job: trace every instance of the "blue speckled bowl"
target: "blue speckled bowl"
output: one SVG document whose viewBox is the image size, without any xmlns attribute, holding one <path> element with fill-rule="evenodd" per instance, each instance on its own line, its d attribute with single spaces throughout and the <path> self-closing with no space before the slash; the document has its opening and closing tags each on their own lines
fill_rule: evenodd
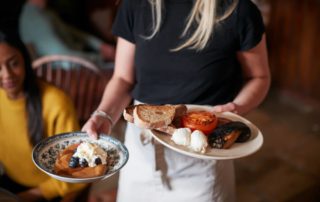
<svg viewBox="0 0 320 202">
<path fill-rule="evenodd" d="M 73 132 L 69 133 L 66 133 L 55 135 L 45 139 L 40 142 L 33 148 L 32 157 L 33 161 L 38 168 L 50 176 L 58 180 L 71 183 L 88 183 L 96 181 L 105 179 L 116 173 L 118 171 L 125 165 L 128 159 L 129 155 L 127 148 L 118 140 L 110 136 L 102 134 L 100 135 L 98 140 L 94 140 L 87 135 L 86 133 L 82 132 Z M 70 145 L 78 143 L 83 141 L 86 141 L 98 144 L 101 147 L 107 152 L 109 157 L 114 161 L 113 165 L 108 165 L 108 170 L 104 175 L 95 177 L 85 178 L 79 178 L 69 177 L 58 175 L 54 172 L 54 166 L 58 153 Z"/>
</svg>

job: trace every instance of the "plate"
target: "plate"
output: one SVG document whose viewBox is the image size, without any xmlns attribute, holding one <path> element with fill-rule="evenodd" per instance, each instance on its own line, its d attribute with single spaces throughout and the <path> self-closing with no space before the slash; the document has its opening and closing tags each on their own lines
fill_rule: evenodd
<svg viewBox="0 0 320 202">
<path fill-rule="evenodd" d="M 245 123 L 249 127 L 251 131 L 251 135 L 250 139 L 245 142 L 241 143 L 235 143 L 228 149 L 215 149 L 208 146 L 206 152 L 202 154 L 194 151 L 189 148 L 185 146 L 175 144 L 171 139 L 171 135 L 161 132 L 154 130 L 151 131 L 151 135 L 159 142 L 165 146 L 182 154 L 193 157 L 203 159 L 225 160 L 230 159 L 235 159 L 245 157 L 250 155 L 254 153 L 260 149 L 263 143 L 263 136 L 260 130 L 252 123 L 248 120 L 236 114 L 229 112 L 215 114 L 219 117 L 228 119 L 234 121 L 239 121 Z M 209 111 L 213 107 L 207 106 L 191 105 L 187 105 L 188 111 L 204 110 Z"/>
<path fill-rule="evenodd" d="M 95 140 L 91 138 L 84 132 L 72 132 L 70 133 L 65 133 L 52 136 L 45 139 L 40 142 L 33 148 L 32 155 L 32 159 L 35 165 L 42 171 L 52 177 L 58 180 L 71 183 L 89 183 L 105 179 L 111 176 L 120 170 L 126 163 L 128 161 L 129 155 L 127 148 L 118 140 L 110 136 L 104 134 L 100 134 L 99 139 Z M 82 142 L 82 141 L 86 141 L 97 144 L 107 152 L 109 157 L 114 159 L 114 165 L 108 165 L 108 171 L 104 175 L 95 177 L 85 178 L 81 178 L 69 177 L 58 175 L 54 172 L 54 165 L 59 152 L 63 150 L 70 145 Z"/>
</svg>

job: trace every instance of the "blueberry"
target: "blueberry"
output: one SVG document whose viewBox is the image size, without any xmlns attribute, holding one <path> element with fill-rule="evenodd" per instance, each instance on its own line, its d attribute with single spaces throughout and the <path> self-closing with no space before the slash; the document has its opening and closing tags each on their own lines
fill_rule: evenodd
<svg viewBox="0 0 320 202">
<path fill-rule="evenodd" d="M 70 161 L 69 162 L 69 167 L 71 168 L 75 168 L 79 166 L 79 158 L 77 157 L 71 157 Z"/>
<path fill-rule="evenodd" d="M 86 159 L 81 159 L 80 162 L 80 166 L 83 167 L 88 167 L 88 163 Z"/>
<path fill-rule="evenodd" d="M 95 159 L 95 164 L 98 165 L 102 163 L 101 159 L 99 157 Z"/>
</svg>

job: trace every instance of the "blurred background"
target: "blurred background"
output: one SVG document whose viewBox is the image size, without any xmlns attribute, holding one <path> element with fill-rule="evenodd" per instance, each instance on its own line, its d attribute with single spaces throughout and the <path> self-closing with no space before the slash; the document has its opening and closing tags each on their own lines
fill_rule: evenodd
<svg viewBox="0 0 320 202">
<path fill-rule="evenodd" d="M 236 168 L 238 201 L 242 202 L 253 201 L 261 202 L 278 201 L 308 201 L 313 202 L 320 201 L 320 68 L 320 22 L 320 0 L 254 0 L 263 15 L 266 28 L 269 54 L 269 59 L 272 76 L 272 87 L 265 101 L 257 109 L 246 116 L 251 121 L 260 128 L 264 136 L 264 145 L 258 152 L 251 156 L 235 160 Z M 117 11 L 119 1 L 115 0 L 48 0 L 49 6 L 67 23 L 79 29 L 95 36 L 110 44 L 115 44 L 115 39 L 111 33 L 112 22 Z M 1 26 L 17 26 L 18 18 L 24 0 L 12 0 L 8 2 L 1 2 L 0 10 L 1 16 Z M 96 183 L 91 187 L 91 194 L 105 194 L 104 201 L 114 201 L 117 187 L 117 175 L 102 182 Z M 113 131 L 113 135 L 123 140 L 123 134 L 125 127 L 125 122 L 121 119 Z M 112 73 L 112 69 L 103 70 L 103 84 L 107 83 Z M 95 96 L 98 101 L 102 93 L 97 90 Z M 36 52 L 33 59 L 37 59 Z"/>
</svg>

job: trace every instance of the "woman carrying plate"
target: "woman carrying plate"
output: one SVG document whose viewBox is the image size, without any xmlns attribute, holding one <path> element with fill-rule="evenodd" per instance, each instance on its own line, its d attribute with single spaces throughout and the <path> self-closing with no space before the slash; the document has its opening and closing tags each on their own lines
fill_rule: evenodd
<svg viewBox="0 0 320 202">
<path fill-rule="evenodd" d="M 79 127 L 75 111 L 71 101 L 63 92 L 55 87 L 37 79 L 32 69 L 30 58 L 25 47 L 20 40 L 17 34 L 13 31 L 4 31 L 1 27 L 0 34 L 0 132 L 0 161 L 3 165 L 5 170 L 5 175 L 0 177 L 0 186 L 18 195 L 22 201 L 36 201 L 57 199 L 57 197 L 62 197 L 69 193 L 82 189 L 85 185 L 81 184 L 75 185 L 64 183 L 51 178 L 42 172 L 33 164 L 31 156 L 33 146 L 42 139 L 51 135 L 69 131 L 79 130 Z"/>
<path fill-rule="evenodd" d="M 256 6 L 249 0 L 150 0 L 124 0 L 120 9 L 113 28 L 114 34 L 118 36 L 118 41 L 114 75 L 106 87 L 102 100 L 96 112 L 87 122 L 83 128 L 92 136 L 96 136 L 98 132 L 107 132 L 112 127 L 112 123 L 119 118 L 123 110 L 130 102 L 132 98 L 137 102 L 152 104 L 188 104 L 211 105 L 214 112 L 230 111 L 242 114 L 249 112 L 259 105 L 266 96 L 270 83 L 269 67 L 267 59 L 266 42 L 261 15 Z M 180 154 L 167 148 L 161 148 L 152 144 L 143 144 L 138 136 L 143 132 L 133 124 L 129 124 L 126 131 L 125 143 L 129 150 L 130 156 L 128 163 L 120 173 L 118 193 L 118 201 L 124 202 L 129 201 L 198 201 L 202 202 L 213 201 L 235 201 L 235 186 L 233 162 L 229 160 L 221 161 L 197 159 Z"/>
</svg>

